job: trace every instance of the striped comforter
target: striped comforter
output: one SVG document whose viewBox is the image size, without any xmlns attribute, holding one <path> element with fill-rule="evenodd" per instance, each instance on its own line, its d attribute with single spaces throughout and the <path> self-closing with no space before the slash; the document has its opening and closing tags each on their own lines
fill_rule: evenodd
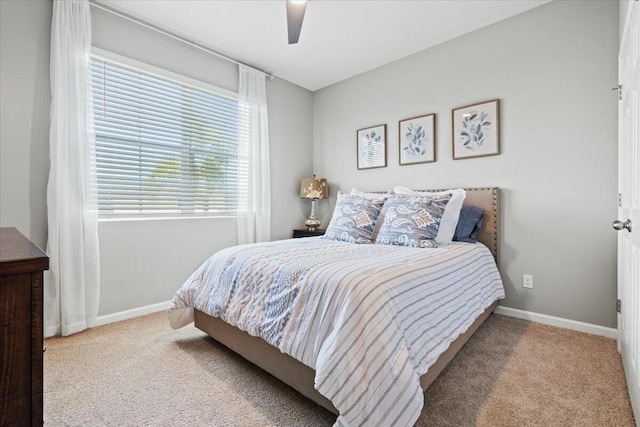
<svg viewBox="0 0 640 427">
<path fill-rule="evenodd" d="M 336 426 L 412 426 L 417 419 L 424 403 L 419 379 L 456 338 L 494 301 L 504 297 L 503 285 L 490 251 L 481 244 L 456 243 L 443 247 L 430 249 L 344 243 L 316 238 L 305 238 L 232 247 L 218 252 L 203 264 L 176 293 L 168 310 L 171 327 L 179 328 L 193 321 L 193 308 L 201 310 L 264 340 L 316 370 L 315 388 L 330 400 L 341 414 L 336 421 Z"/>
</svg>

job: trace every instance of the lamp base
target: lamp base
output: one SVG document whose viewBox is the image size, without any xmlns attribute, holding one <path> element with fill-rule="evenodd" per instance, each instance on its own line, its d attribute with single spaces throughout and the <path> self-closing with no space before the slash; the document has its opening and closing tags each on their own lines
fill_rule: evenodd
<svg viewBox="0 0 640 427">
<path fill-rule="evenodd" d="M 320 226 L 320 221 L 316 218 L 310 218 L 312 217 L 305 219 L 305 226 L 307 227 L 308 231 L 317 231 Z"/>
<path fill-rule="evenodd" d="M 307 227 L 308 231 L 317 231 L 320 225 L 320 221 L 316 216 L 315 211 L 316 203 L 316 199 L 312 199 L 312 206 L 310 215 L 305 221 L 305 226 Z"/>
</svg>

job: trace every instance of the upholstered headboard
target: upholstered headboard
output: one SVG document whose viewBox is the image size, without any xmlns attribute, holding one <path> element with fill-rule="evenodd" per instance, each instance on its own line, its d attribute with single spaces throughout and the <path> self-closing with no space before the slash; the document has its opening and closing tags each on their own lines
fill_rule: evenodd
<svg viewBox="0 0 640 427">
<path fill-rule="evenodd" d="M 498 259 L 498 251 L 499 211 L 499 187 L 486 187 L 482 188 L 465 188 L 466 196 L 464 204 L 476 206 L 484 210 L 484 217 L 482 229 L 477 235 L 477 240 L 489 248 L 496 260 Z M 428 191 L 433 192 L 444 191 L 447 189 L 426 189 L 424 190 L 416 189 L 416 191 Z"/>
<path fill-rule="evenodd" d="M 490 187 L 486 188 L 464 188 L 467 193 L 464 204 L 476 206 L 484 210 L 484 217 L 482 229 L 477 236 L 477 240 L 487 246 L 497 261 L 499 242 L 498 236 L 499 228 L 499 187 Z"/>
</svg>

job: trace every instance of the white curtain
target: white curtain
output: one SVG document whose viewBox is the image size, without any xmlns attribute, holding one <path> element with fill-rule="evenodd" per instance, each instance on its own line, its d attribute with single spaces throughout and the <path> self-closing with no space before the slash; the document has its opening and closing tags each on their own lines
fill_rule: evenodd
<svg viewBox="0 0 640 427">
<path fill-rule="evenodd" d="M 48 240 L 47 249 L 50 259 L 50 269 L 45 276 L 44 309 L 45 336 L 69 335 L 93 326 L 97 315 L 99 296 L 99 259 L 95 163 L 95 136 L 93 130 L 93 117 L 90 78 L 91 25 L 90 8 L 88 0 L 54 0 L 51 36 L 50 81 L 52 93 L 50 139 L 50 171 L 47 191 L 48 221 Z"/>
<path fill-rule="evenodd" d="M 238 144 L 239 162 L 238 205 L 238 244 L 270 241 L 270 170 L 269 147 L 268 124 L 265 74 L 248 66 L 239 65 L 239 140 Z"/>
</svg>

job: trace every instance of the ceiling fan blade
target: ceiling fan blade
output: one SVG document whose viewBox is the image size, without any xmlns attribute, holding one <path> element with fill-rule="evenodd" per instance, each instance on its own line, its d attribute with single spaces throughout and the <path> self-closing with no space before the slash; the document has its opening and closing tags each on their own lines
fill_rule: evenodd
<svg viewBox="0 0 640 427">
<path fill-rule="evenodd" d="M 304 17 L 306 9 L 307 3 L 305 2 L 301 4 L 296 4 L 288 0 L 286 2 L 287 17 L 288 33 L 288 44 L 294 44 L 298 43 L 299 38 Z"/>
</svg>

